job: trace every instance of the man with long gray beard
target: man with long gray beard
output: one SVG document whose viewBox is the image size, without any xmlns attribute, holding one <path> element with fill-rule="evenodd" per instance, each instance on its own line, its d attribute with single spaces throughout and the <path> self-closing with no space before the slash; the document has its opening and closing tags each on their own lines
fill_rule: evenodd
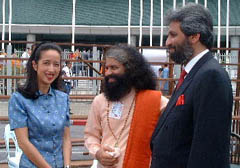
<svg viewBox="0 0 240 168">
<path fill-rule="evenodd" d="M 169 25 L 168 36 L 166 45 L 169 49 L 170 58 L 176 63 L 183 65 L 183 69 L 178 83 L 164 112 L 159 121 L 153 134 L 151 142 L 152 156 L 151 168 L 229 168 L 229 150 L 231 123 L 231 118 L 233 98 L 232 93 L 231 83 L 228 75 L 225 71 L 214 58 L 209 50 L 210 50 L 213 44 L 213 23 L 212 18 L 208 10 L 201 5 L 191 3 L 183 7 L 172 12 L 165 18 Z"/>
<path fill-rule="evenodd" d="M 149 167 L 151 155 L 150 144 L 151 136 L 161 112 L 168 102 L 168 99 L 162 96 L 160 91 L 155 91 L 156 83 L 154 74 L 149 65 L 138 51 L 134 48 L 123 45 L 118 45 L 110 48 L 105 54 L 106 58 L 104 88 L 104 93 L 96 96 L 92 104 L 88 117 L 87 124 L 85 128 L 85 145 L 89 151 L 98 161 L 98 167 L 134 168 L 144 168 Z"/>
</svg>

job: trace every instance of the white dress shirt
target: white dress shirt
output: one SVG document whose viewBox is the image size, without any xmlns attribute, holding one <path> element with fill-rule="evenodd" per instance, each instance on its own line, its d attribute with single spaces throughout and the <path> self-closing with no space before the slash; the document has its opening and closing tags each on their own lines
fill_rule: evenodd
<svg viewBox="0 0 240 168">
<path fill-rule="evenodd" d="M 208 52 L 210 51 L 207 49 L 206 49 L 200 53 L 188 62 L 187 64 L 184 68 L 187 73 L 188 74 L 197 62 Z M 187 74 L 185 77 L 186 79 Z"/>
</svg>

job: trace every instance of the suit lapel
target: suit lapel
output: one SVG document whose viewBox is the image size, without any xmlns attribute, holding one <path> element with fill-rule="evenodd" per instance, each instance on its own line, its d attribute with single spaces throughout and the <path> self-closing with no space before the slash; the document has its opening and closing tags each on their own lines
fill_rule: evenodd
<svg viewBox="0 0 240 168">
<path fill-rule="evenodd" d="M 179 89 L 174 91 L 173 95 L 172 95 L 168 104 L 165 110 L 159 120 L 156 128 L 153 134 L 152 138 L 154 138 L 165 122 L 169 114 L 176 105 L 177 100 L 180 95 L 183 94 L 186 89 L 187 89 L 191 82 L 196 72 L 200 69 L 202 65 L 213 57 L 211 53 L 212 52 L 209 52 L 205 54 L 194 66 L 184 80 L 182 84 L 179 88 Z"/>
</svg>

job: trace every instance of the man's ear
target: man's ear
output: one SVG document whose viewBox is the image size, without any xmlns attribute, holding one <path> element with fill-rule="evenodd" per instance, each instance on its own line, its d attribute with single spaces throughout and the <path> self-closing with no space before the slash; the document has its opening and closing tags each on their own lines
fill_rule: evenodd
<svg viewBox="0 0 240 168">
<path fill-rule="evenodd" d="M 37 63 L 34 61 L 32 61 L 32 65 L 34 70 L 37 71 Z"/>
<path fill-rule="evenodd" d="M 189 41 L 191 44 L 195 44 L 200 41 L 200 33 L 199 33 L 189 36 Z"/>
</svg>

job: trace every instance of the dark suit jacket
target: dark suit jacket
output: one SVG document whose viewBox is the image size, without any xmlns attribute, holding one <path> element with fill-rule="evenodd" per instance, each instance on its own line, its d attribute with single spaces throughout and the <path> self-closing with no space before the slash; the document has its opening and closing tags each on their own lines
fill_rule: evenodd
<svg viewBox="0 0 240 168">
<path fill-rule="evenodd" d="M 178 90 L 174 92 L 153 133 L 151 142 L 152 158 L 151 168 L 229 168 L 229 146 L 230 140 L 231 118 L 233 98 L 231 84 L 228 74 L 226 72 L 213 57 L 209 51 L 197 62 L 186 77 L 183 83 Z M 180 95 L 184 95 L 185 99 L 185 104 L 176 106 L 176 102 Z"/>
</svg>

